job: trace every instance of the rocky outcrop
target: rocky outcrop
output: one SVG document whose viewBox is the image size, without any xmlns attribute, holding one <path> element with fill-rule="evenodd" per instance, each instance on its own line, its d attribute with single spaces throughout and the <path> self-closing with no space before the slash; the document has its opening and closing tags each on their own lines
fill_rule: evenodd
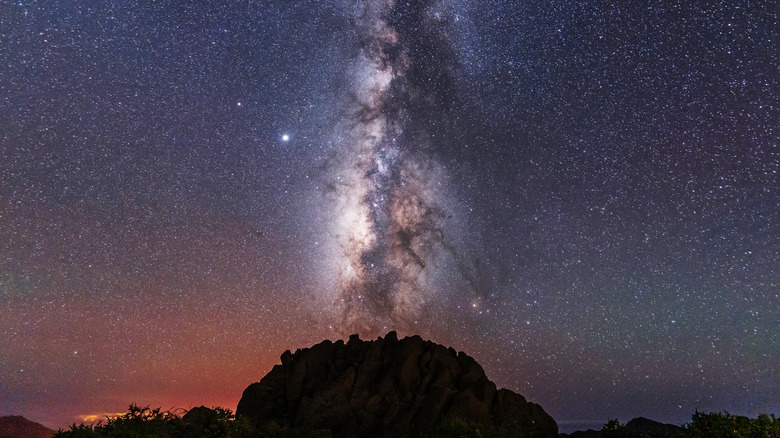
<svg viewBox="0 0 780 438">
<path fill-rule="evenodd" d="M 626 425 L 626 429 L 637 438 L 673 438 L 682 437 L 684 434 L 684 429 L 679 426 L 671 424 L 666 424 L 662 423 L 642 417 L 631 419 Z"/>
<path fill-rule="evenodd" d="M 374 341 L 364 341 L 354 334 L 347 343 L 326 341 L 307 349 L 281 354 L 281 365 L 276 365 L 261 381 L 248 386 L 239 402 L 236 414 L 247 418 L 259 428 L 269 424 L 302 432 L 327 431 L 333 436 L 372 437 L 416 437 L 456 435 L 467 429 L 495 430 L 507 436 L 522 433 L 526 436 L 557 437 L 557 424 L 540 406 L 526 401 L 522 396 L 506 389 L 499 390 L 486 376 L 481 366 L 468 355 L 415 336 L 399 340 L 394 331 Z"/>
<path fill-rule="evenodd" d="M 0 438 L 48 438 L 54 435 L 55 431 L 35 422 L 28 420 L 21 416 L 4 416 L 0 418 Z"/>
</svg>

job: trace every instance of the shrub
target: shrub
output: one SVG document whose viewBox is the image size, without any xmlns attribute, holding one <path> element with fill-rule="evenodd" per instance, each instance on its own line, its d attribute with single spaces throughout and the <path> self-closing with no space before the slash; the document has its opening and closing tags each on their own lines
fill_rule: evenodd
<svg viewBox="0 0 780 438">
<path fill-rule="evenodd" d="M 603 426 L 601 430 L 602 436 L 610 438 L 627 438 L 631 436 L 631 434 L 625 424 L 619 422 L 618 419 L 611 419 L 605 424 Z"/>
<path fill-rule="evenodd" d="M 115 418 L 108 418 L 105 424 L 101 422 L 96 425 L 73 425 L 66 431 L 61 430 L 53 436 L 57 438 L 134 438 L 149 437 L 172 438 L 216 438 L 220 437 L 239 438 L 247 438 L 255 435 L 251 426 L 244 418 L 236 419 L 230 410 L 218 407 L 211 409 L 203 407 L 193 408 L 183 416 L 171 411 L 163 411 L 159 408 L 141 407 L 135 404 L 131 404 L 126 414 Z"/>
<path fill-rule="evenodd" d="M 715 437 L 734 438 L 780 438 L 780 419 L 764 414 L 759 415 L 756 419 L 729 414 L 728 412 L 714 412 L 707 414 L 697 411 L 692 416 L 692 422 L 685 425 L 686 434 L 690 438 L 711 438 Z"/>
</svg>

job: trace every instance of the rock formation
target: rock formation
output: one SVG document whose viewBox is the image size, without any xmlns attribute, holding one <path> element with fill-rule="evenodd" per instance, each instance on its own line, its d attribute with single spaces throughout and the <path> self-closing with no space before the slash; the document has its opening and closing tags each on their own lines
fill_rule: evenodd
<svg viewBox="0 0 780 438">
<path fill-rule="evenodd" d="M 48 438 L 54 435 L 55 431 L 35 422 L 28 420 L 21 416 L 4 416 L 0 418 L 0 438 Z"/>
<path fill-rule="evenodd" d="M 558 438 L 682 438 L 685 436 L 684 429 L 680 426 L 662 423 L 642 417 L 638 417 L 633 419 L 624 425 L 620 425 L 614 430 L 603 430 L 598 431 L 591 429 L 584 431 L 578 431 L 568 434 L 560 434 Z"/>
<path fill-rule="evenodd" d="M 631 419 L 626 425 L 626 429 L 634 436 L 640 438 L 674 438 L 684 436 L 684 429 L 677 425 L 662 423 L 642 417 Z"/>
<path fill-rule="evenodd" d="M 281 354 L 281 365 L 277 365 L 259 382 L 251 384 L 244 392 L 238 404 L 236 414 L 247 418 L 258 427 L 271 424 L 303 433 L 321 431 L 336 436 L 367 437 L 417 437 L 459 435 L 467 430 L 493 431 L 503 436 L 557 437 L 557 424 L 539 405 L 527 402 L 522 396 L 506 389 L 498 390 L 475 360 L 463 353 L 414 336 L 399 340 L 395 332 L 390 332 L 386 337 L 371 341 L 363 341 L 353 334 L 347 343 L 326 341 L 307 349 Z"/>
</svg>

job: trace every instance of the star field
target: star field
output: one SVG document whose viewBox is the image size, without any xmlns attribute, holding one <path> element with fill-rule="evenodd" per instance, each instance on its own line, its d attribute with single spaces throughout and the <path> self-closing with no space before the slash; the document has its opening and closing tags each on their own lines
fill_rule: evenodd
<svg viewBox="0 0 780 438">
<path fill-rule="evenodd" d="M 394 329 L 449 345 L 478 359 L 492 380 L 544 406 L 564 431 L 643 416 L 670 423 L 686 422 L 695 410 L 780 414 L 780 263 L 778 5 L 768 1 L 656 2 L 399 0 L 190 2 L 172 1 L 78 4 L 44 1 L 9 1 L 0 12 L 0 360 L 0 415 L 18 414 L 57 429 L 91 414 L 123 411 L 130 402 L 167 408 L 217 404 L 233 409 L 245 387 L 267 373 L 283 352 L 357 332 L 367 339 Z"/>
</svg>

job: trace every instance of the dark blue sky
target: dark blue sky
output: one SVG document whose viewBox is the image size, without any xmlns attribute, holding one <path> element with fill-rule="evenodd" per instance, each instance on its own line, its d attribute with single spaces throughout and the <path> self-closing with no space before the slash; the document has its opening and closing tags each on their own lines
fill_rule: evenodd
<svg viewBox="0 0 780 438">
<path fill-rule="evenodd" d="M 576 421 L 594 422 L 643 416 L 674 423 L 686 421 L 694 411 L 726 410 L 736 414 L 779 413 L 780 231 L 777 5 L 769 1 L 672 2 L 398 1 L 81 2 L 21 1 L 3 5 L 0 22 L 0 394 L 0 414 L 21 414 L 55 428 L 77 420 L 77 415 L 122 411 L 131 402 L 167 407 L 217 404 L 234 408 L 244 387 L 264 376 L 283 351 L 358 332 L 369 338 L 393 329 L 441 342 L 474 356 L 495 382 L 541 404 L 566 430 Z"/>
</svg>

